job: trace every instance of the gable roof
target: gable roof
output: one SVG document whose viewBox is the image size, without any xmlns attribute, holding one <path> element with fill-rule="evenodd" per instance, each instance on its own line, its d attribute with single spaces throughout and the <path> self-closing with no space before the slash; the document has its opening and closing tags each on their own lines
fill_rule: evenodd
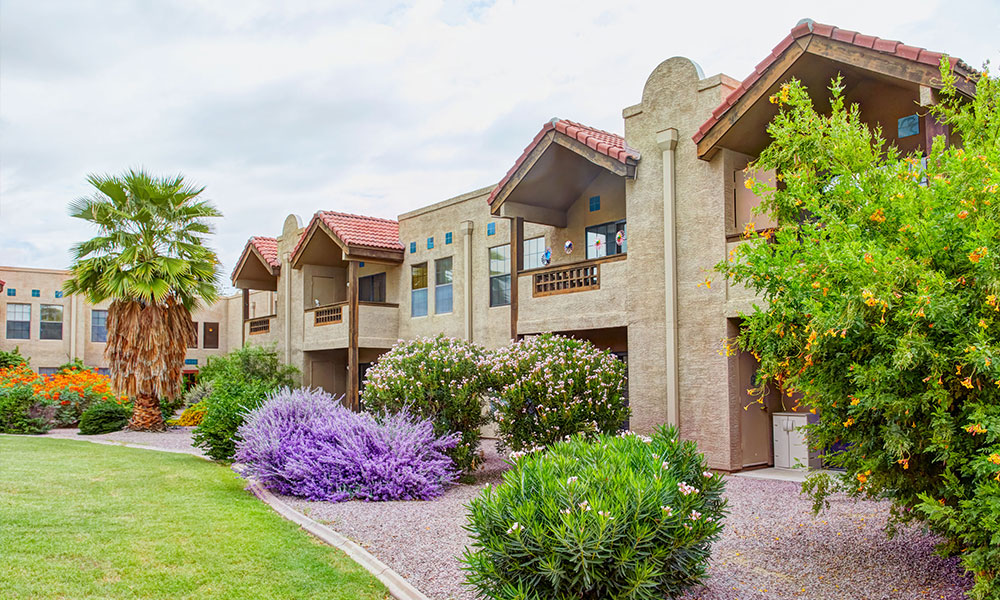
<svg viewBox="0 0 1000 600">
<path fill-rule="evenodd" d="M 331 211 L 317 211 L 299 239 L 293 252 L 291 262 L 295 264 L 300 253 L 317 228 L 325 228 L 349 249 L 356 248 L 403 253 L 404 248 L 399 237 L 399 223 L 395 220 Z"/>
<path fill-rule="evenodd" d="M 501 189 L 507 184 L 533 151 L 550 131 L 554 131 L 580 142 L 595 151 L 613 159 L 623 165 L 634 166 L 640 158 L 639 152 L 628 145 L 622 136 L 564 119 L 554 118 L 547 122 L 524 150 L 515 163 L 493 190 L 487 200 L 488 204 L 492 205 Z"/>
<path fill-rule="evenodd" d="M 244 249 L 231 274 L 230 279 L 235 281 L 238 274 L 250 254 L 256 254 L 261 261 L 268 267 L 273 275 L 277 275 L 280 270 L 281 263 L 278 254 L 277 239 L 272 237 L 258 236 L 253 236 L 248 241 Z"/>
<path fill-rule="evenodd" d="M 809 19 L 803 19 L 773 49 L 755 68 L 753 72 L 713 111 L 712 115 L 697 131 L 691 138 L 698 144 L 721 119 L 748 91 L 798 40 L 807 36 L 815 36 L 829 39 L 938 69 L 943 54 L 908 45 L 896 40 L 888 40 L 836 27 L 832 25 L 817 23 Z M 967 79 L 973 78 L 979 74 L 963 61 L 955 57 L 948 57 L 948 61 L 956 74 Z"/>
</svg>

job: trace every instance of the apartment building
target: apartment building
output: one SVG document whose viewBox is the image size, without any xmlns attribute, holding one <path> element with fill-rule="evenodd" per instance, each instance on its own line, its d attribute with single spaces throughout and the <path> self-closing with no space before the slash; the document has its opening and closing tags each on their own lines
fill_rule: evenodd
<svg viewBox="0 0 1000 600">
<path fill-rule="evenodd" d="M 0 266 L 0 317 L 4 323 L 4 332 L 0 342 L 0 349 L 7 351 L 16 349 L 30 360 L 30 365 L 41 374 L 52 374 L 61 365 L 75 358 L 81 359 L 85 365 L 107 373 L 107 363 L 104 356 L 107 337 L 107 312 L 109 301 L 93 306 L 81 296 L 65 296 L 62 291 L 64 282 L 71 274 L 66 270 L 8 267 Z M 227 298 L 222 298 L 213 305 L 196 310 L 192 316 L 197 328 L 197 341 L 187 351 L 184 372 L 193 377 L 210 356 L 223 354 L 241 345 L 242 315 L 240 308 L 240 295 Z"/>
<path fill-rule="evenodd" d="M 251 237 L 231 278 L 243 291 L 243 337 L 251 343 L 275 343 L 289 362 L 301 368 L 304 383 L 344 394 L 355 408 L 366 367 L 398 339 L 443 333 L 494 347 L 523 336 L 552 331 L 588 339 L 627 360 L 632 429 L 645 432 L 662 423 L 677 424 L 683 437 L 698 441 L 712 468 L 732 471 L 773 463 L 770 416 L 781 408 L 781 390 L 774 390 L 764 407 L 754 406 L 748 394 L 756 367 L 751 355 L 724 356 L 720 341 L 739 332 L 741 314 L 751 311 L 754 298 L 713 272 L 749 225 L 758 231 L 774 225 L 750 212 L 760 201 L 743 186 L 744 169 L 769 143 L 765 128 L 778 109 L 767 99 L 792 77 L 805 82 L 817 106 L 826 104 L 830 79 L 842 75 L 847 102 L 859 104 L 864 119 L 904 152 L 926 150 L 935 136 L 948 136 L 948 129 L 927 113 L 941 86 L 938 66 L 942 54 L 805 20 L 796 25 L 743 82 L 722 74 L 706 77 L 692 60 L 676 57 L 664 61 L 649 76 L 638 103 L 623 110 L 624 137 L 558 118 L 544 124 L 498 184 L 405 213 L 395 221 L 328 211 L 317 212 L 306 225 L 291 214 L 276 237 Z M 960 92 L 972 97 L 976 72 L 952 57 Z"/>
</svg>

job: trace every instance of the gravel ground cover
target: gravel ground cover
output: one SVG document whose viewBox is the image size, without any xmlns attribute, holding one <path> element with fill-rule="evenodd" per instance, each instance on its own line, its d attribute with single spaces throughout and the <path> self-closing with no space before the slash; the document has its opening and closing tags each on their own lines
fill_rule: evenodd
<svg viewBox="0 0 1000 600">
<path fill-rule="evenodd" d="M 83 436 L 79 434 L 79 430 L 74 428 L 54 429 L 46 433 L 43 437 L 50 437 L 72 439 L 88 439 L 101 440 L 147 446 L 153 448 L 180 451 L 203 456 L 202 450 L 192 445 L 192 436 L 193 427 L 170 427 L 164 432 L 145 432 L 121 431 L 103 434 Z"/>
<path fill-rule="evenodd" d="M 883 531 L 888 515 L 888 503 L 854 502 L 844 497 L 834 497 L 831 508 L 817 517 L 812 517 L 809 500 L 799 494 L 799 485 L 793 482 L 727 477 L 727 493 L 730 513 L 721 539 L 714 547 L 708 586 L 689 592 L 685 600 L 807 599 L 812 600 L 899 600 L 917 598 L 961 600 L 971 583 L 955 560 L 939 558 L 932 553 L 935 539 L 916 528 L 906 529 L 890 541 Z M 461 583 L 464 579 L 457 558 L 469 540 L 462 526 L 465 522 L 465 506 L 487 482 L 498 482 L 506 466 L 491 442 L 483 442 L 488 461 L 472 484 L 454 486 L 434 501 L 367 503 L 363 502 L 327 503 L 284 497 L 292 506 L 355 540 L 434 600 L 471 600 L 475 595 Z"/>
</svg>

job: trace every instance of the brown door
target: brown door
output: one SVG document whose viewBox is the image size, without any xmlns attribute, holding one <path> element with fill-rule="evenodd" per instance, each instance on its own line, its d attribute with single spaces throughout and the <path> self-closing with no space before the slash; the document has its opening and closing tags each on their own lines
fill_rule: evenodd
<svg viewBox="0 0 1000 600">
<path fill-rule="evenodd" d="M 755 387 L 754 379 L 759 364 L 750 352 L 740 351 L 738 355 L 738 370 L 741 425 L 742 466 L 745 467 L 771 464 L 771 429 L 769 403 L 766 397 L 763 406 L 747 391 Z"/>
</svg>

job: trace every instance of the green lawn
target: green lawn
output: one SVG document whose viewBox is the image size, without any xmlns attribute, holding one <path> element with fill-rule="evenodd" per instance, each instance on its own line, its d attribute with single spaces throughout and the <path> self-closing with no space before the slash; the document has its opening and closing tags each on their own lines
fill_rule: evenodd
<svg viewBox="0 0 1000 600">
<path fill-rule="evenodd" d="M 130 599 L 225 599 L 388 598 L 386 590 L 376 579 L 336 549 L 320 544 L 244 490 L 242 482 L 229 469 L 191 456 L 65 440 L 0 436 L 0 599 Z"/>
</svg>

